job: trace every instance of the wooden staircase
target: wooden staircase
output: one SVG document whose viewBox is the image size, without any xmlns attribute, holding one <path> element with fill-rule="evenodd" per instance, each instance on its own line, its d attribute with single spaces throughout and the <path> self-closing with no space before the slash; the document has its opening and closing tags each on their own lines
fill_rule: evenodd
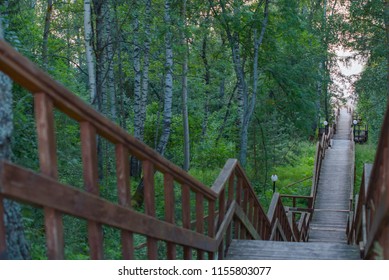
<svg viewBox="0 0 389 280">
<path fill-rule="evenodd" d="M 120 230 L 122 259 L 135 259 L 134 235 L 144 236 L 148 259 L 225 259 L 358 259 L 360 247 L 364 258 L 375 258 L 373 247 L 382 246 L 383 258 L 389 258 L 389 136 L 389 115 L 385 117 L 384 127 L 370 181 L 366 171 L 359 196 L 353 201 L 352 197 L 353 161 L 348 158 L 349 152 L 344 153 L 345 160 L 338 157 L 345 151 L 353 149 L 353 143 L 346 139 L 335 139 L 331 145 L 335 127 L 330 127 L 317 146 L 311 196 L 299 196 L 274 194 L 269 210 L 265 212 L 243 169 L 235 159 L 229 159 L 211 187 L 206 186 L 110 121 L 58 83 L 3 41 L 0 41 L 0 70 L 33 95 L 35 119 L 38 139 L 39 173 L 6 161 L 0 161 L 0 256 L 7 257 L 3 199 L 15 200 L 44 209 L 45 233 L 48 259 L 65 259 L 62 215 L 66 214 L 85 220 L 88 226 L 87 235 L 91 259 L 104 259 L 103 225 Z M 60 183 L 57 165 L 57 142 L 54 122 L 56 109 L 79 123 L 84 185 L 84 190 Z M 97 135 L 115 146 L 116 182 L 112 187 L 117 188 L 118 202 L 107 201 L 100 196 L 97 175 Z M 144 177 L 144 211 L 133 209 L 130 203 L 132 193 L 129 170 L 129 156 L 135 157 L 141 161 Z M 163 217 L 156 216 L 155 172 L 163 175 Z M 348 127 L 342 127 L 342 120 L 338 125 L 338 136 Z M 305 201 L 307 206 L 299 209 L 297 201 Z M 349 177 L 335 179 L 335 174 Z"/>
<path fill-rule="evenodd" d="M 337 125 L 337 132 L 331 140 L 331 145 L 327 150 L 321 165 L 312 218 L 310 224 L 308 234 L 308 242 L 304 243 L 234 240 L 229 248 L 227 258 L 230 259 L 360 259 L 360 252 L 358 246 L 347 244 L 347 236 L 346 231 L 348 219 L 350 212 L 350 198 L 353 180 L 351 170 L 353 170 L 354 154 L 353 143 L 350 139 L 350 132 L 351 116 L 344 107 L 340 112 Z"/>
<path fill-rule="evenodd" d="M 320 175 L 313 216 L 310 224 L 309 237 L 309 242 L 320 242 L 347 243 L 347 237 L 346 232 L 348 217 L 350 213 L 350 196 L 352 199 L 353 181 L 354 157 L 354 143 L 350 138 L 351 116 L 344 107 L 340 112 L 337 127 L 337 133 L 334 135 L 331 146 L 327 151 L 320 171 Z"/>
<path fill-rule="evenodd" d="M 229 249 L 226 259 L 233 260 L 356 260 L 360 259 L 360 251 L 358 246 L 354 245 L 342 244 L 331 242 L 283 242 L 255 240 L 234 240 Z"/>
</svg>

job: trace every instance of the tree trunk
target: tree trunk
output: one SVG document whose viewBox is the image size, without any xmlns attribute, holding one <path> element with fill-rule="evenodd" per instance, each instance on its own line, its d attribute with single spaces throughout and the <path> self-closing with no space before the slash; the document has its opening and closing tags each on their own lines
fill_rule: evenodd
<svg viewBox="0 0 389 280">
<path fill-rule="evenodd" d="M 141 49 L 139 43 L 139 19 L 138 8 L 134 0 L 132 8 L 134 9 L 133 18 L 133 55 L 134 84 L 134 137 L 142 141 L 141 132 L 142 129 L 141 116 L 142 99 L 141 92 L 141 77 L 142 79 L 141 70 Z M 141 166 L 139 160 L 132 156 L 131 165 L 131 175 L 135 177 L 140 177 L 141 171 Z"/>
<path fill-rule="evenodd" d="M 248 99 L 248 94 L 247 90 L 243 93 L 245 94 L 244 99 L 245 103 L 241 137 L 240 154 L 240 161 L 243 166 L 246 164 L 247 153 L 248 137 L 248 130 L 251 118 L 254 112 L 255 108 L 256 99 L 258 84 L 259 73 L 258 72 L 258 61 L 259 49 L 262 44 L 267 25 L 269 13 L 269 4 L 270 0 L 266 0 L 264 10 L 264 17 L 262 23 L 261 32 L 258 38 L 258 33 L 257 28 L 254 28 L 254 33 L 253 37 L 254 43 L 254 50 L 253 73 L 253 90 L 250 102 Z"/>
<path fill-rule="evenodd" d="M 184 144 L 184 159 L 183 170 L 188 171 L 190 167 L 190 141 L 189 130 L 188 107 L 188 83 L 187 79 L 188 69 L 188 57 L 189 49 L 185 33 L 186 23 L 186 0 L 183 0 L 182 5 L 181 17 L 183 26 L 182 27 L 181 35 L 183 54 L 182 77 L 182 114 L 183 122 Z"/>
<path fill-rule="evenodd" d="M 122 60 L 122 48 L 120 36 L 120 27 L 118 23 L 118 18 L 117 3 L 115 0 L 114 5 L 115 30 L 117 38 L 115 40 L 115 46 L 117 53 L 117 60 L 119 61 L 118 65 L 117 76 L 117 85 L 118 85 L 116 93 L 118 106 L 119 110 L 118 114 L 119 122 L 121 127 L 126 129 L 126 122 L 124 108 L 124 101 L 123 72 L 123 67 L 121 62 Z"/>
<path fill-rule="evenodd" d="M 93 57 L 93 38 L 91 18 L 91 7 L 90 0 L 84 0 L 84 31 L 85 43 L 86 57 L 86 61 L 88 72 L 88 81 L 90 100 L 91 105 L 95 105 L 97 101 L 96 98 L 96 80 L 95 65 Z"/>
<path fill-rule="evenodd" d="M 150 38 L 151 6 L 151 0 L 147 0 L 146 4 L 144 24 L 144 34 L 145 32 L 143 48 L 143 72 L 141 68 L 141 51 L 139 39 L 140 27 L 139 16 L 135 1 L 133 4 L 134 13 L 133 24 L 133 40 L 134 48 L 133 52 L 134 74 L 134 96 L 135 94 L 134 103 L 134 136 L 141 141 L 144 141 L 144 130 L 146 118 L 149 77 L 149 66 Z M 131 174 L 135 177 L 139 177 L 141 173 L 141 164 L 134 156 L 131 161 Z"/>
<path fill-rule="evenodd" d="M 201 139 L 203 140 L 206 138 L 208 122 L 209 112 L 209 105 L 210 91 L 209 89 L 211 76 L 210 78 L 210 68 L 208 63 L 207 54 L 207 43 L 208 37 L 205 33 L 203 40 L 201 56 L 203 62 L 204 68 L 204 77 L 205 87 L 204 110 L 204 116 L 202 126 L 202 130 Z"/>
<path fill-rule="evenodd" d="M 171 0 L 165 0 L 165 11 L 164 20 L 166 28 L 167 28 L 165 36 L 165 51 L 166 55 L 165 62 L 165 79 L 164 100 L 163 123 L 162 133 L 157 147 L 157 151 L 163 156 L 167 146 L 171 131 L 172 107 L 173 83 L 173 56 L 172 41 L 171 18 Z"/>
<path fill-rule="evenodd" d="M 157 146 L 156 147 L 157 152 L 158 152 L 163 156 L 166 149 L 170 135 L 171 130 L 172 108 L 173 86 L 173 55 L 172 42 L 171 19 L 171 0 L 165 0 L 165 13 L 164 17 L 165 25 L 167 29 L 165 35 L 165 50 L 166 56 L 165 61 L 165 80 L 164 99 L 163 120 L 163 124 L 162 133 Z M 132 204 L 138 206 L 142 204 L 144 199 L 144 187 L 143 178 L 142 178 L 132 199 Z"/>
<path fill-rule="evenodd" d="M 96 26 L 94 35 L 96 44 L 95 51 L 96 71 L 96 106 L 95 106 L 100 113 L 105 114 L 105 110 L 104 106 L 106 98 L 107 87 L 106 78 L 106 55 L 105 57 L 104 52 L 106 45 L 106 22 L 105 18 L 107 10 L 107 0 L 93 0 L 93 7 L 95 18 L 95 26 Z M 104 176 L 103 148 L 102 141 L 101 137 L 98 137 L 97 144 L 98 166 L 99 180 L 101 181 Z"/>
<path fill-rule="evenodd" d="M 0 204 L 3 204 L 4 212 L 4 217 L 0 217 L 0 219 L 4 219 L 6 231 L 6 241 L 7 247 L 6 251 L 0 252 L 0 259 L 30 259 L 28 244 L 24 234 L 22 219 L 20 211 L 20 206 L 16 202 L 4 199 L 0 195 Z M 12 96 L 12 85 L 11 81 L 7 76 L 0 72 L 0 154 L 0 160 L 11 160 L 11 137 L 13 129 Z M 0 39 L 4 39 L 4 32 L 6 24 L 2 14 L 0 12 Z M 7 1 L 2 1 L 2 4 L 7 7 Z M 4 238 L 4 236 L 0 236 L 0 238 Z"/>
<path fill-rule="evenodd" d="M 42 54 L 43 67 L 46 71 L 48 67 L 48 38 L 50 33 L 50 29 L 52 12 L 52 7 L 53 5 L 52 0 L 47 0 L 47 7 L 45 19 L 44 31 L 43 35 Z"/>
<path fill-rule="evenodd" d="M 114 49 L 112 32 L 113 28 L 113 24 L 111 15 L 107 12 L 108 13 L 106 21 L 106 59 L 107 65 L 107 84 L 108 84 L 107 88 L 109 96 L 109 112 L 111 120 L 115 122 L 117 118 L 116 101 L 116 89 L 115 85 L 114 64 Z"/>
<path fill-rule="evenodd" d="M 387 96 L 389 96 L 389 46 L 388 48 L 389 44 L 389 0 L 385 0 L 384 20 L 385 24 L 386 34 L 386 46 L 387 70 Z"/>
<path fill-rule="evenodd" d="M 145 19 L 145 31 L 144 29 L 145 36 L 143 50 L 143 60 L 142 83 L 142 89 L 141 106 L 140 110 L 141 120 L 141 126 L 140 135 L 141 139 L 144 139 L 144 130 L 146 119 L 147 106 L 147 102 L 149 87 L 149 65 L 150 63 L 149 58 L 151 41 L 150 24 L 152 20 L 151 15 L 151 0 L 146 0 Z"/>
</svg>

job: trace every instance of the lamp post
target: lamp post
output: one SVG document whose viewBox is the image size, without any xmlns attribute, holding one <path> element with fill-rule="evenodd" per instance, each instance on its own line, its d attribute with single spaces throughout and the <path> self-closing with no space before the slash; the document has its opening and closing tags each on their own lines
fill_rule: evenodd
<svg viewBox="0 0 389 280">
<path fill-rule="evenodd" d="M 327 128 L 328 124 L 328 122 L 326 119 L 323 123 L 325 127 L 325 134 L 329 133 L 328 132 L 328 126 Z"/>
<path fill-rule="evenodd" d="M 278 176 L 275 174 L 274 173 L 271 177 L 271 179 L 273 183 L 273 193 L 275 193 L 276 181 L 278 180 Z"/>
<path fill-rule="evenodd" d="M 356 138 L 355 139 L 355 134 L 356 126 L 358 123 L 358 122 L 355 118 L 353 121 L 353 129 L 354 127 L 353 131 L 354 139 L 353 138 L 354 142 Z"/>
</svg>

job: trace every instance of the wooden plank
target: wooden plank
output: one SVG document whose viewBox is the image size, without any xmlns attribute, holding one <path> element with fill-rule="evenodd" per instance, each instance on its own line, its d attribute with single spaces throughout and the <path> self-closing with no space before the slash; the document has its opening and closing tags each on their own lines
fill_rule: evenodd
<svg viewBox="0 0 389 280">
<path fill-rule="evenodd" d="M 216 234 L 215 225 L 215 203 L 214 201 L 209 201 L 208 204 L 208 235 L 210 238 L 214 238 Z M 208 258 L 211 260 L 212 260 L 216 257 L 215 256 L 213 252 L 209 252 L 208 254 Z"/>
<path fill-rule="evenodd" d="M 130 208 L 131 198 L 130 175 L 129 159 L 129 155 L 128 150 L 125 146 L 121 144 L 117 144 L 115 147 L 116 161 L 116 168 L 117 184 L 119 205 L 125 207 Z M 134 259 L 134 249 L 133 236 L 132 232 L 121 230 L 121 237 L 122 253 L 123 259 Z"/>
<path fill-rule="evenodd" d="M 242 187 L 243 200 L 240 206 L 244 214 L 247 215 L 248 197 L 249 196 L 248 187 L 243 182 Z M 248 238 L 245 224 L 244 223 L 240 223 L 240 239 L 246 239 Z"/>
<path fill-rule="evenodd" d="M 356 260 L 360 259 L 358 247 L 345 244 L 332 243 L 298 242 L 286 242 L 250 240 L 234 240 L 229 250 L 227 257 L 228 260 L 236 260 L 240 259 L 245 260 L 249 259 L 254 260 L 261 259 L 280 260 L 284 259 L 293 260 L 318 260 L 322 259 L 333 260 L 337 259 L 352 260 Z"/>
<path fill-rule="evenodd" d="M 220 191 L 219 200 L 219 210 L 218 227 L 219 227 L 222 222 L 224 218 L 226 209 L 225 196 L 225 190 L 224 188 Z"/>
<path fill-rule="evenodd" d="M 175 215 L 175 202 L 174 185 L 174 181 L 173 177 L 169 174 L 164 174 L 164 187 L 165 209 L 165 221 L 169 223 L 174 224 L 175 222 L 174 213 Z M 176 259 L 176 247 L 175 243 L 167 242 L 167 259 L 172 260 Z"/>
<path fill-rule="evenodd" d="M 196 193 L 196 230 L 198 233 L 203 234 L 204 232 L 204 196 L 200 193 Z M 197 253 L 197 259 L 201 260 L 204 259 L 204 253 L 202 250 L 198 250 Z"/>
<path fill-rule="evenodd" d="M 185 246 L 189 246 L 206 251 L 216 251 L 218 245 L 214 239 L 190 230 L 182 228 L 135 211 L 112 203 L 101 198 L 83 191 L 60 183 L 53 179 L 4 161 L 0 161 L 0 182 L 2 182 L 0 190 L 0 194 L 7 198 L 35 205 L 53 208 L 67 214 L 96 222 L 117 228 L 152 237 L 156 239 L 171 242 Z M 159 229 L 152 231 L 148 229 Z"/>
<path fill-rule="evenodd" d="M 94 127 L 89 123 L 83 121 L 80 125 L 81 133 L 82 158 L 83 164 L 83 170 L 84 184 L 86 191 L 92 194 L 97 196 L 99 195 L 98 178 L 97 154 L 96 131 Z M 91 259 L 104 259 L 103 244 L 103 236 L 102 225 L 93 221 L 88 221 L 88 240 Z"/>
<path fill-rule="evenodd" d="M 238 217 L 241 222 L 242 227 L 244 227 L 246 232 L 247 231 L 250 234 L 253 239 L 261 239 L 260 235 L 258 234 L 256 230 L 251 223 L 249 219 L 246 215 L 241 207 L 237 206 L 236 205 L 235 211 L 235 215 Z"/>
<path fill-rule="evenodd" d="M 54 127 L 54 122 L 53 101 L 44 93 L 37 93 L 34 97 L 34 109 L 36 122 L 38 141 L 38 146 L 40 166 L 41 173 L 55 179 L 58 178 L 56 151 L 56 143 Z M 45 225 L 47 248 L 47 254 L 49 259 L 64 259 L 64 247 L 63 228 L 62 215 L 54 210 L 45 207 L 44 211 L 45 219 Z"/>
<path fill-rule="evenodd" d="M 235 179 L 235 175 L 236 174 L 232 173 L 229 178 L 228 183 L 228 192 L 227 207 L 229 208 L 231 205 L 234 198 L 234 193 Z M 232 225 L 230 224 L 226 232 L 226 243 L 227 249 L 232 240 Z"/>
<path fill-rule="evenodd" d="M 155 217 L 156 212 L 155 207 L 155 199 L 154 176 L 154 167 L 151 161 L 146 160 L 142 162 L 143 167 L 144 179 L 144 196 L 145 212 L 147 216 Z M 147 236 L 148 259 L 152 260 L 156 260 L 158 257 L 158 244 L 156 239 Z"/>
<path fill-rule="evenodd" d="M 238 162 L 237 159 L 228 159 L 226 163 L 221 171 L 219 175 L 215 181 L 211 189 L 217 194 L 218 194 L 223 190 L 225 185 L 233 173 L 236 165 L 237 165 Z"/>
<path fill-rule="evenodd" d="M 231 228 L 231 224 L 234 217 L 234 215 L 236 207 L 236 201 L 233 201 L 230 206 L 226 213 L 225 218 L 220 226 L 216 235 L 216 238 L 218 246 L 218 257 L 219 261 L 224 259 L 225 251 L 225 247 L 229 244 L 227 239 L 228 235 L 226 234 Z"/>
<path fill-rule="evenodd" d="M 4 218 L 5 218 L 4 204 L 4 200 L 2 195 L 0 195 L 0 260 L 2 259 L 6 259 L 7 257 L 7 253 L 6 234 L 6 230 Z M 1 189 L 1 184 L 0 187 Z"/>
<path fill-rule="evenodd" d="M 183 228 L 188 229 L 192 228 L 191 227 L 191 211 L 190 194 L 190 190 L 188 186 L 186 185 L 182 185 L 182 220 Z M 182 249 L 184 249 L 184 259 L 192 259 L 192 252 L 190 246 L 186 246 Z"/>
<path fill-rule="evenodd" d="M 229 206 L 233 200 L 234 198 L 234 189 L 235 179 L 235 175 L 232 173 L 229 178 L 228 181 L 228 196 L 227 205 Z"/>
</svg>

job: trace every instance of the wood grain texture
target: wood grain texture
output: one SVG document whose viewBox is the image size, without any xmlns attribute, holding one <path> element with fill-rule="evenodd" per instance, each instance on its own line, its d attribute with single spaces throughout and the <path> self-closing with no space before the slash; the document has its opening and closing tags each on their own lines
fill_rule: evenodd
<svg viewBox="0 0 389 280">
<path fill-rule="evenodd" d="M 82 160 L 83 164 L 83 173 L 85 190 L 90 193 L 97 196 L 99 195 L 98 177 L 97 154 L 96 134 L 96 130 L 89 122 L 83 122 L 80 124 L 81 134 Z M 94 221 L 88 221 L 88 240 L 91 259 L 104 259 L 103 242 L 103 236 L 102 225 Z"/>
<path fill-rule="evenodd" d="M 171 224 L 121 206 L 112 203 L 96 196 L 75 188 L 62 184 L 51 178 L 17 166 L 4 161 L 0 162 L 0 181 L 3 182 L 0 190 L 0 194 L 7 198 L 16 200 L 38 206 L 46 205 L 47 207 L 55 209 L 73 216 L 93 221 L 120 229 L 129 231 L 185 246 L 189 246 L 206 251 L 216 251 L 217 245 L 215 240 L 206 236 Z M 159 230 L 149 230 L 157 228 Z"/>
<path fill-rule="evenodd" d="M 165 209 L 165 221 L 169 223 L 174 224 L 175 222 L 175 202 L 174 185 L 174 181 L 173 177 L 169 174 L 164 174 L 164 187 Z M 175 243 L 167 242 L 167 258 L 171 260 L 176 259 L 176 247 Z"/>
<path fill-rule="evenodd" d="M 54 124 L 53 101 L 43 92 L 35 93 L 34 100 L 34 108 L 38 141 L 38 145 L 40 168 L 41 173 L 55 179 L 58 178 L 56 142 Z M 49 259 L 64 259 L 64 249 L 63 226 L 62 217 L 61 213 L 47 207 L 44 208 L 47 251 L 47 255 Z"/>
<path fill-rule="evenodd" d="M 190 190 L 188 186 L 184 185 L 182 185 L 182 220 L 183 228 L 188 229 L 192 228 L 191 227 L 191 211 L 190 194 Z M 192 251 L 190 247 L 188 246 L 184 246 L 184 259 L 192 259 Z"/>
<path fill-rule="evenodd" d="M 155 202 L 155 197 L 154 174 L 154 166 L 152 162 L 148 160 L 142 162 L 143 167 L 144 179 L 144 196 L 145 212 L 147 216 L 155 217 L 156 213 Z M 158 257 L 158 241 L 154 238 L 148 236 L 147 239 L 148 259 L 152 260 L 156 260 Z"/>
<path fill-rule="evenodd" d="M 360 259 L 359 247 L 345 244 L 316 242 L 292 242 L 262 241 L 234 240 L 229 249 L 226 259 L 231 260 L 356 260 Z"/>
<path fill-rule="evenodd" d="M 119 205 L 125 207 L 130 208 L 131 194 L 130 178 L 129 157 L 129 153 L 127 148 L 122 144 L 118 144 L 115 146 L 116 164 L 116 170 L 117 184 Z M 133 232 L 121 230 L 121 237 L 122 253 L 123 259 L 134 259 L 134 253 Z"/>
</svg>

